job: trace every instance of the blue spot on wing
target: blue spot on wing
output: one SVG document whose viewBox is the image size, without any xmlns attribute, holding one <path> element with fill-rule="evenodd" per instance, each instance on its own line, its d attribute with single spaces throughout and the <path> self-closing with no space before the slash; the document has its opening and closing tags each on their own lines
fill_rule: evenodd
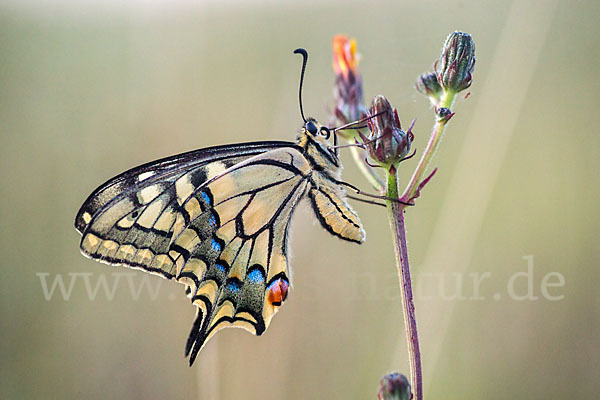
<svg viewBox="0 0 600 400">
<path fill-rule="evenodd" d="M 227 289 L 235 294 L 240 291 L 240 284 L 235 281 L 230 281 L 227 285 L 226 287 Z"/>
<path fill-rule="evenodd" d="M 215 228 L 217 224 L 216 225 L 216 220 L 214 216 L 214 215 L 210 214 L 212 215 L 210 216 L 208 222 L 211 227 Z"/>
<path fill-rule="evenodd" d="M 226 266 L 221 263 L 217 262 L 214 267 L 222 273 L 226 273 Z"/>
<path fill-rule="evenodd" d="M 259 269 L 254 269 L 247 275 L 247 279 L 252 283 L 261 283 L 264 281 L 264 277 L 262 273 Z"/>
<path fill-rule="evenodd" d="M 204 191 L 203 190 L 200 194 L 202 197 L 204 201 L 209 207 L 212 206 L 210 196 Z"/>
<path fill-rule="evenodd" d="M 211 246 L 213 250 L 217 252 L 221 252 L 222 249 L 222 245 L 213 238 L 211 242 Z"/>
</svg>

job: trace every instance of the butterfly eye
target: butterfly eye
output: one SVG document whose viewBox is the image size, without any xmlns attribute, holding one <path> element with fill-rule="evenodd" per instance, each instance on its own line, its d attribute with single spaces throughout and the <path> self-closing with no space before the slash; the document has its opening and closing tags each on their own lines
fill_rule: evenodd
<svg viewBox="0 0 600 400">
<path fill-rule="evenodd" d="M 313 135 L 316 135 L 318 131 L 316 125 L 311 121 L 309 121 L 305 126 L 306 130 Z"/>
<path fill-rule="evenodd" d="M 329 139 L 330 135 L 330 129 L 324 126 L 320 128 L 320 134 L 327 139 Z"/>
</svg>

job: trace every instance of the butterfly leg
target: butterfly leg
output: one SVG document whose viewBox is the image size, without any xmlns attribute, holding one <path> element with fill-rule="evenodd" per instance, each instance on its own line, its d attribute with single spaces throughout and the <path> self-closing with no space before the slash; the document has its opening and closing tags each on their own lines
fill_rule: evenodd
<svg viewBox="0 0 600 400">
<path fill-rule="evenodd" d="M 378 202 L 373 200 L 363 199 L 362 198 L 350 195 L 347 195 L 347 198 L 365 203 L 370 204 L 386 207 L 387 206 L 383 203 Z"/>
<path fill-rule="evenodd" d="M 381 139 L 384 135 L 381 135 L 369 140 L 364 140 L 363 142 L 359 142 L 356 138 L 354 143 L 350 143 L 343 145 L 339 145 L 335 144 L 334 146 L 328 146 L 329 150 L 336 150 L 341 148 L 358 147 L 364 149 L 362 150 L 366 150 L 366 145 Z"/>
<path fill-rule="evenodd" d="M 408 203 L 396 198 L 392 198 L 385 196 L 381 195 L 377 195 L 364 192 L 355 186 L 349 183 L 342 181 L 336 181 L 338 184 L 346 186 L 357 192 L 355 193 L 364 196 L 383 200 L 387 200 L 397 202 L 407 206 L 412 206 L 415 204 L 413 203 Z"/>
</svg>

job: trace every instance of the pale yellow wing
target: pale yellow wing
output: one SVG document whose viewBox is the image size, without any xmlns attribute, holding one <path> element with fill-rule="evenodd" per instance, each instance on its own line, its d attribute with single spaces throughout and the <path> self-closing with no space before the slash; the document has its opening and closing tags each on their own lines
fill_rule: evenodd
<svg viewBox="0 0 600 400">
<path fill-rule="evenodd" d="M 309 187 L 310 166 L 298 149 L 286 146 L 243 159 L 232 157 L 180 172 L 149 176 L 137 172 L 138 187 L 106 200 L 95 211 L 80 211 L 78 218 L 85 218 L 85 212 L 90 214 L 82 229 L 81 250 L 87 255 L 105 262 L 141 268 L 185 283 L 189 297 L 199 310 L 186 347 L 191 363 L 207 340 L 220 329 L 227 326 L 238 326 L 260 335 L 268 326 L 274 314 L 286 298 L 289 285 L 286 253 L 288 224 L 294 209 Z M 82 209 L 89 210 L 94 208 L 85 204 Z"/>
</svg>

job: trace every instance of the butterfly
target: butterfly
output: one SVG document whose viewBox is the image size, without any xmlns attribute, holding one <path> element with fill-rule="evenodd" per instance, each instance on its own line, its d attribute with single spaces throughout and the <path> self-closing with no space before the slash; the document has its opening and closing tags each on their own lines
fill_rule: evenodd
<svg viewBox="0 0 600 400">
<path fill-rule="evenodd" d="M 184 284 L 186 293 L 197 308 L 196 317 L 185 348 L 185 354 L 191 366 L 206 342 L 220 329 L 226 327 L 241 327 L 259 336 L 268 328 L 272 318 L 286 299 L 290 288 L 288 257 L 288 234 L 292 214 L 301 200 L 307 198 L 320 224 L 331 234 L 347 241 L 361 243 L 365 240 L 365 233 L 358 216 L 349 204 L 341 177 L 342 166 L 337 153 L 330 142 L 330 129 L 311 118 L 304 118 L 300 91 L 301 111 L 304 123 L 295 142 L 273 141 L 242 143 L 206 148 L 154 161 L 131 169 L 107 181 L 92 192 L 82 205 L 75 219 L 75 227 L 82 236 L 80 246 L 82 254 L 101 262 L 141 269 Z M 306 63 L 305 55 L 300 86 Z"/>
</svg>

